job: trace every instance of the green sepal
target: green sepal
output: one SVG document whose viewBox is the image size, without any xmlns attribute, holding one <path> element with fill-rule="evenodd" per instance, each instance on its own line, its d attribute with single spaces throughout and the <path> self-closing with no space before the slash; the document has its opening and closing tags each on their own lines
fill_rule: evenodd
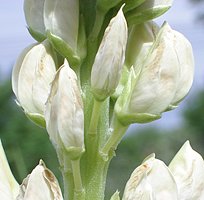
<svg viewBox="0 0 204 200">
<path fill-rule="evenodd" d="M 50 42 L 53 46 L 58 52 L 59 53 L 68 60 L 70 65 L 73 66 L 77 66 L 79 65 L 81 61 L 80 58 L 72 49 L 64 40 L 57 36 L 53 34 L 48 30 L 47 33 L 47 37 Z"/>
<path fill-rule="evenodd" d="M 149 20 L 151 20 L 160 16 L 170 9 L 171 6 L 166 6 L 151 8 L 146 9 L 142 7 L 143 3 L 142 5 L 126 13 L 126 19 L 128 23 L 129 26 L 136 24 L 139 24 Z"/>
<path fill-rule="evenodd" d="M 25 115 L 33 122 L 37 125 L 43 128 L 46 128 L 46 123 L 43 115 L 36 113 L 31 113 L 25 112 Z"/>
<path fill-rule="evenodd" d="M 75 160 L 80 159 L 84 152 L 85 152 L 84 148 L 80 147 L 67 147 L 69 148 L 65 148 L 66 154 L 69 158 L 71 160 Z"/>
<path fill-rule="evenodd" d="M 99 9 L 106 12 L 112 8 L 118 5 L 122 0 L 110 0 L 112 1 L 108 0 L 97 0 L 97 5 L 98 9 Z"/>
<path fill-rule="evenodd" d="M 138 114 L 131 113 L 133 114 L 123 113 L 121 112 L 118 116 L 117 114 L 118 120 L 121 121 L 119 122 L 125 126 L 135 123 L 148 123 L 161 118 L 161 115 L 155 115 L 147 113 L 136 113 Z"/>
<path fill-rule="evenodd" d="M 40 42 L 40 43 L 46 39 L 46 36 L 43 34 L 34 30 L 30 27 L 27 27 L 28 30 L 30 34 L 36 41 Z"/>
<path fill-rule="evenodd" d="M 112 196 L 110 200 L 120 200 L 119 191 L 117 190 Z"/>
<path fill-rule="evenodd" d="M 139 6 L 147 0 L 125 0 L 125 4 L 124 11 L 125 13 Z"/>
<path fill-rule="evenodd" d="M 169 105 L 168 108 L 163 112 L 166 112 L 176 109 L 178 106 L 179 105 Z"/>
</svg>

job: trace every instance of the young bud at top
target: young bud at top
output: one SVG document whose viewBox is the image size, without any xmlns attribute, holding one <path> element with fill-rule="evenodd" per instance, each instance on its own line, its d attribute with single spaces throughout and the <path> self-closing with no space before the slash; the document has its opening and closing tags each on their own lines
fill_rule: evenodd
<svg viewBox="0 0 204 200">
<path fill-rule="evenodd" d="M 43 43 L 39 44 L 32 45 L 24 50 L 18 59 L 13 69 L 12 76 L 12 87 L 15 94 L 17 98 L 17 100 L 31 120 L 32 120 L 38 124 L 44 126 L 44 115 L 45 103 L 47 99 L 50 88 L 50 84 L 54 77 L 56 70 L 54 58 L 55 56 L 54 52 L 48 41 L 44 41 Z"/>
<path fill-rule="evenodd" d="M 194 200 L 199 199 L 204 199 L 204 161 L 200 154 L 199 154 L 191 148 L 189 141 L 187 141 L 178 152 L 171 162 L 169 166 L 169 168 L 175 179 L 178 187 L 179 195 L 179 200 L 183 200 L 190 199 Z"/>
<path fill-rule="evenodd" d="M 68 151 L 74 156 L 79 156 L 78 153 L 81 154 L 84 149 L 84 117 L 83 106 L 79 87 L 77 81 L 77 77 L 75 73 L 69 66 L 68 62 L 65 59 L 64 65 L 58 70 L 54 80 L 51 87 L 51 91 L 48 100 L 46 104 L 46 109 L 45 113 L 47 129 L 48 133 L 53 144 L 57 148 L 64 148 Z"/>
<path fill-rule="evenodd" d="M 12 173 L 8 164 L 8 162 L 4 151 L 2 145 L 1 140 L 0 143 L 0 199 L 3 200 L 12 200 L 16 199 L 17 196 L 19 191 L 19 185 L 12 174 Z"/>
<path fill-rule="evenodd" d="M 24 8 L 25 18 L 28 25 L 28 29 L 30 33 L 36 40 L 40 42 L 44 40 L 46 37 L 44 21 L 43 13 L 44 11 L 44 4 L 45 0 L 24 0 Z"/>
<path fill-rule="evenodd" d="M 177 187 L 175 181 L 168 168 L 163 162 L 157 159 L 155 159 L 154 154 L 146 158 L 140 166 L 135 169 L 131 175 L 131 176 L 126 185 L 123 197 L 123 200 L 154 200 L 159 199 L 157 200 L 163 199 L 174 200 L 178 200 L 178 194 Z"/>
<path fill-rule="evenodd" d="M 79 57 L 78 59 L 76 55 L 75 55 L 77 48 L 77 43 L 79 24 L 79 0 L 59 0 L 55 1 L 51 0 L 45 0 L 44 9 L 44 21 L 46 29 L 48 34 L 48 38 L 52 43 L 59 53 L 63 55 L 64 57 L 68 58 L 69 62 L 73 63 L 78 62 Z"/>
<path fill-rule="evenodd" d="M 91 85 L 95 98 L 99 100 L 103 100 L 114 92 L 119 82 L 124 61 L 125 57 L 125 51 L 127 40 L 127 24 L 121 7 L 118 13 L 110 22 L 108 26 L 105 31 L 103 38 L 96 55 L 91 74 Z"/>
<path fill-rule="evenodd" d="M 20 187 L 19 195 L 17 196 L 17 200 L 46 200 L 63 200 L 62 194 L 57 180 L 53 173 L 47 168 L 46 167 L 42 160 L 41 160 L 38 166 L 37 165 L 33 171 L 32 171 L 30 175 L 27 176 Z"/>
</svg>

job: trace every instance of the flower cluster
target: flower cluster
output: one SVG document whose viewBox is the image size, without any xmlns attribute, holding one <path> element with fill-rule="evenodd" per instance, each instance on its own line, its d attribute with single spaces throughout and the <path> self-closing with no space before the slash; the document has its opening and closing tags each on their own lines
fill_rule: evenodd
<svg viewBox="0 0 204 200">
<path fill-rule="evenodd" d="M 22 107 L 25 113 L 32 121 L 47 129 L 50 139 L 56 150 L 65 181 L 69 183 L 69 189 L 65 188 L 66 199 L 86 199 L 103 199 L 107 169 L 117 147 L 129 125 L 133 123 L 146 123 L 160 118 L 163 112 L 176 108 L 190 90 L 193 81 L 194 65 L 192 49 L 188 40 L 181 34 L 171 29 L 167 22 L 160 27 L 151 20 L 166 12 L 172 6 L 172 0 L 117 0 L 113 1 L 101 0 L 92 1 L 66 0 L 24 0 L 24 10 L 29 32 L 37 42 L 24 50 L 19 57 L 14 67 L 12 75 L 12 87 L 16 97 L 18 105 Z M 72 183 L 66 180 L 68 172 Z M 40 168 L 46 169 L 41 162 Z M 149 160 L 153 162 L 153 157 Z"/>
<path fill-rule="evenodd" d="M 147 157 L 140 166 L 135 169 L 127 183 L 126 186 L 123 197 L 123 200 L 137 200 L 135 199 L 148 200 L 164 199 L 175 200 L 196 200 L 204 198 L 204 189 L 203 185 L 204 175 L 204 161 L 202 157 L 195 151 L 191 147 L 189 141 L 187 141 L 178 152 L 173 159 L 168 168 L 162 160 L 155 159 L 155 155 L 153 154 Z"/>
</svg>

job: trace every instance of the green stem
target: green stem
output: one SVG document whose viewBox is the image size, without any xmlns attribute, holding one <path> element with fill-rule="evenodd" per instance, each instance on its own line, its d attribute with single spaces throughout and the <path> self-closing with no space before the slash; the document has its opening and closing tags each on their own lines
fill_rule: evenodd
<svg viewBox="0 0 204 200">
<path fill-rule="evenodd" d="M 97 134 L 97 130 L 100 114 L 100 110 L 102 102 L 100 102 L 94 99 L 94 104 L 92 112 L 91 119 L 90 123 L 89 130 L 88 134 L 92 135 L 96 135 Z"/>
<path fill-rule="evenodd" d="M 73 174 L 74 184 L 74 200 L 84 200 L 85 198 L 85 193 L 83 187 L 81 178 L 80 163 L 80 159 L 76 159 L 78 160 L 72 160 L 71 162 Z"/>
<path fill-rule="evenodd" d="M 115 150 L 122 139 L 128 127 L 129 126 L 124 126 L 119 122 L 116 120 L 114 128 L 112 133 L 108 140 L 104 146 L 101 150 L 102 151 L 100 151 L 102 155 L 106 157 L 107 156 L 108 156 L 111 150 L 114 151 L 115 151 Z"/>
<path fill-rule="evenodd" d="M 64 200 L 72 200 L 74 195 L 73 189 L 74 187 L 73 175 L 71 171 L 66 171 L 68 172 L 62 172 L 63 177 L 64 191 Z"/>
</svg>

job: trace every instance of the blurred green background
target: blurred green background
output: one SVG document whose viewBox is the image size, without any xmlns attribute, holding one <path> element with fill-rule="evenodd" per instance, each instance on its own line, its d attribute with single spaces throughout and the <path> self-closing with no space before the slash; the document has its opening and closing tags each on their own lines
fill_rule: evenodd
<svg viewBox="0 0 204 200">
<path fill-rule="evenodd" d="M 132 132 L 127 135 L 119 146 L 116 157 L 112 160 L 108 176 L 107 191 L 107 199 L 117 189 L 122 193 L 126 182 L 128 179 L 131 173 L 142 161 L 145 157 L 152 153 L 156 153 L 156 157 L 164 161 L 168 164 L 178 150 L 186 140 L 190 140 L 192 147 L 202 155 L 204 155 L 204 103 L 204 91 L 200 91 L 193 97 L 189 98 L 183 111 L 184 123 L 178 128 L 171 127 L 172 129 L 164 132 L 156 128 L 132 129 Z M 12 170 L 16 178 L 20 183 L 26 176 L 38 163 L 41 158 L 44 160 L 47 165 L 55 174 L 62 185 L 60 173 L 58 168 L 58 164 L 55 152 L 44 129 L 38 127 L 28 120 L 20 108 L 16 105 L 9 80 L 0 84 L 0 136 Z"/>
</svg>

